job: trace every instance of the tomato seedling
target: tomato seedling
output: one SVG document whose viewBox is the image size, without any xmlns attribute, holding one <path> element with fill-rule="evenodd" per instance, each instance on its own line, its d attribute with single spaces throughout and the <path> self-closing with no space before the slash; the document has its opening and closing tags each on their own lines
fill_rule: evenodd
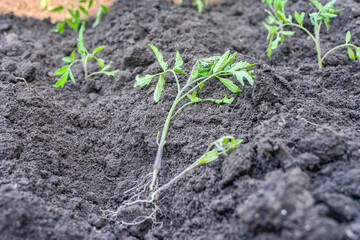
<svg viewBox="0 0 360 240">
<path fill-rule="evenodd" d="M 62 62 L 63 61 L 70 64 L 65 65 L 54 73 L 54 76 L 62 75 L 54 86 L 55 87 L 63 87 L 66 82 L 67 82 L 69 77 L 75 84 L 75 78 L 72 73 L 71 68 L 74 64 L 80 62 L 83 64 L 85 79 L 86 80 L 91 76 L 98 74 L 103 74 L 114 77 L 118 70 L 111 71 L 107 71 L 112 65 L 106 65 L 103 59 L 96 57 L 97 53 L 106 48 L 106 46 L 102 46 L 95 48 L 90 54 L 85 47 L 83 41 L 83 33 L 85 29 L 85 20 L 80 28 L 77 49 L 82 59 L 76 59 L 76 54 L 74 50 L 69 57 L 62 58 Z M 87 65 L 89 60 L 95 59 L 101 71 L 94 72 L 88 75 Z"/>
<path fill-rule="evenodd" d="M 94 0 L 78 0 L 68 4 L 65 6 L 60 5 L 51 10 L 53 12 L 67 11 L 70 14 L 71 18 L 68 18 L 62 21 L 58 21 L 56 28 L 51 30 L 53 32 L 62 34 L 65 28 L 65 23 L 76 32 L 78 31 L 80 25 L 82 20 L 81 18 L 81 14 L 83 14 L 86 19 L 89 15 L 89 12 L 88 12 L 91 8 L 93 4 Z M 95 22 L 92 26 L 94 29 L 99 24 L 102 18 L 103 14 L 108 12 L 108 8 L 104 5 L 100 5 L 97 13 Z M 42 0 L 41 5 L 45 7 L 46 7 L 45 3 L 43 2 L 47 0 Z"/>
<path fill-rule="evenodd" d="M 349 43 L 351 39 L 351 31 L 346 32 L 345 44 L 342 44 L 331 49 L 322 56 L 320 38 L 320 31 L 322 24 L 326 25 L 327 30 L 329 30 L 330 24 L 330 19 L 337 17 L 337 13 L 341 12 L 344 9 L 334 10 L 334 5 L 337 0 L 333 0 L 324 5 L 323 5 L 316 0 L 310 0 L 318 10 L 318 12 L 309 14 L 310 20 L 314 28 L 314 34 L 313 34 L 303 26 L 305 14 L 303 11 L 301 14 L 296 11 L 294 13 L 294 18 L 296 22 L 293 22 L 293 15 L 286 17 L 284 9 L 287 2 L 287 0 L 262 0 L 262 2 L 266 2 L 271 10 L 264 10 L 269 14 L 264 25 L 268 31 L 268 35 L 267 39 L 269 43 L 267 51 L 270 58 L 273 49 L 277 49 L 280 42 L 283 43 L 285 36 L 289 36 L 295 33 L 292 31 L 285 31 L 284 28 L 290 26 L 299 28 L 309 35 L 314 42 L 315 43 L 317 52 L 319 69 L 321 69 L 325 58 L 332 52 L 340 48 L 346 47 L 348 51 L 348 55 L 351 60 L 360 59 L 360 47 L 354 45 Z M 354 49 L 356 53 L 356 57 L 353 50 Z"/>
<path fill-rule="evenodd" d="M 157 179 L 157 176 L 161 166 L 164 145 L 165 145 L 170 122 L 182 109 L 191 104 L 206 101 L 210 101 L 219 104 L 230 104 L 233 102 L 234 98 L 229 99 L 227 95 L 222 99 L 202 99 L 197 96 L 197 90 L 203 88 L 205 82 L 212 78 L 216 78 L 221 82 L 233 93 L 238 93 L 243 91 L 227 77 L 235 76 L 243 87 L 245 78 L 251 86 L 253 84 L 255 76 L 252 74 L 253 70 L 246 70 L 245 68 L 256 65 L 241 61 L 233 63 L 237 53 L 230 55 L 230 51 L 225 52 L 222 56 L 216 56 L 199 60 L 196 63 L 193 67 L 192 71 L 184 85 L 181 88 L 177 73 L 187 75 L 185 71 L 181 69 L 183 61 L 178 50 L 176 53 L 176 59 L 174 67 L 171 69 L 168 68 L 168 64 L 164 61 L 162 53 L 153 45 L 149 45 L 155 54 L 158 61 L 163 71 L 159 73 L 150 75 L 148 74 L 143 77 L 136 76 L 136 80 L 135 87 L 149 85 L 153 78 L 158 78 L 158 80 L 154 94 L 154 101 L 158 102 L 164 89 L 165 81 L 164 75 L 167 73 L 172 73 L 175 79 L 177 87 L 177 94 L 167 116 L 161 135 L 160 142 L 157 141 L 159 147 L 158 148 L 154 164 L 153 178 L 149 188 L 152 190 Z M 188 98 L 190 100 L 177 109 L 177 106 L 184 98 Z M 160 133 L 159 131 L 158 136 L 159 138 Z"/>
</svg>

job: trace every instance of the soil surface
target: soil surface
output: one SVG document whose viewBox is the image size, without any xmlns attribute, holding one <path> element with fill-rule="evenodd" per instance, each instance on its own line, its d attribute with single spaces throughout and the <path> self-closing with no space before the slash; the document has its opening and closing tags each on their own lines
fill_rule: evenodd
<svg viewBox="0 0 360 240">
<path fill-rule="evenodd" d="M 360 62 L 349 60 L 345 49 L 337 51 L 324 61 L 324 70 L 318 70 L 314 45 L 303 32 L 296 30 L 296 36 L 288 37 L 269 60 L 265 54 L 267 33 L 262 23 L 266 17 L 262 1 L 228 0 L 208 7 L 202 15 L 187 1 L 180 7 L 167 2 L 121 0 L 115 3 L 97 29 L 92 29 L 90 20 L 84 38 L 88 50 L 101 45 L 109 45 L 99 55 L 119 71 L 115 78 L 99 75 L 85 81 L 81 65 L 74 65 L 73 70 L 77 80 L 76 86 L 69 81 L 63 89 L 51 87 L 58 80 L 51 75 L 63 64 L 61 58 L 70 54 L 76 47 L 77 34 L 67 29 L 61 36 L 49 32 L 54 26 L 51 22 L 5 14 L 0 16 L 0 239 L 218 239 L 328 239 L 360 239 Z M 223 135 L 231 134 L 245 141 L 240 147 L 219 160 L 197 168 L 166 191 L 161 193 L 157 203 L 161 210 L 157 217 L 164 225 L 160 228 L 148 221 L 136 226 L 124 226 L 119 223 L 125 217 L 120 211 L 114 220 L 106 211 L 114 211 L 130 196 L 126 192 L 151 171 L 157 147 L 156 137 L 163 124 L 176 93 L 176 84 L 169 74 L 166 78 L 165 91 L 156 105 L 153 100 L 154 83 L 145 88 L 133 88 L 136 74 L 155 73 L 160 69 L 148 45 L 152 43 L 164 53 L 164 58 L 172 62 L 178 49 L 185 60 L 184 70 L 190 71 L 195 61 L 201 58 L 221 54 L 229 49 L 240 53 L 237 58 L 259 64 L 254 67 L 256 78 L 254 86 L 244 86 L 242 94 L 232 94 L 213 78 L 199 93 L 202 97 L 222 97 L 224 92 L 236 98 L 232 105 L 196 104 L 188 107 L 173 120 L 165 148 L 159 185 L 164 184 L 203 154 L 209 143 Z M 332 22 L 329 32 L 322 31 L 323 51 L 344 42 L 346 31 L 351 30 L 353 44 L 360 45 L 360 2 L 356 0 L 344 0 L 337 3 L 337 8 L 345 8 Z M 288 12 L 315 10 L 308 1 L 293 1 L 288 4 Z M 146 213 L 149 207 L 145 206 L 135 214 Z M 305 27 L 311 29 L 311 23 L 306 19 Z M 96 65 L 90 65 L 90 71 L 96 70 Z"/>
</svg>

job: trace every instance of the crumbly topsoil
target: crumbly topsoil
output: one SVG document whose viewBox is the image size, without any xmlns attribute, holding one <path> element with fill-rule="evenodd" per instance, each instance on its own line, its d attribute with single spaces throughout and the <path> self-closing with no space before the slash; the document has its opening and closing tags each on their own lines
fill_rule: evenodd
<svg viewBox="0 0 360 240">
<path fill-rule="evenodd" d="M 73 67 L 77 81 L 76 86 L 70 82 L 62 89 L 52 88 L 57 79 L 51 75 L 62 64 L 61 58 L 70 54 L 76 47 L 76 34 L 67 29 L 63 35 L 51 34 L 50 29 L 54 27 L 48 19 L 43 21 L 6 14 L 0 17 L 0 239 L 196 239 L 360 239 L 360 62 L 349 60 L 345 49 L 337 51 L 325 61 L 323 70 L 318 70 L 314 45 L 303 32 L 296 30 L 295 36 L 287 38 L 269 60 L 265 54 L 267 33 L 262 24 L 266 16 L 261 1 L 230 0 L 211 6 L 201 15 L 187 2 L 181 7 L 165 2 L 121 0 L 115 3 L 97 29 L 91 29 L 90 22 L 85 35 L 85 45 L 90 49 L 100 45 L 109 45 L 100 55 L 120 71 L 115 78 L 95 75 L 86 82 L 80 64 Z M 157 105 L 152 98 L 155 84 L 142 88 L 133 88 L 136 74 L 154 73 L 160 69 L 147 45 L 150 43 L 160 48 L 166 60 L 174 59 L 176 49 L 182 54 L 188 72 L 197 59 L 220 54 L 229 49 L 239 52 L 238 59 L 258 64 L 255 68 L 256 79 L 254 87 L 246 86 L 241 94 L 233 95 L 214 79 L 207 83 L 200 96 L 222 97 L 224 92 L 235 98 L 234 103 L 227 106 L 203 103 L 190 106 L 175 118 L 171 125 L 164 155 L 160 183 L 165 183 L 199 157 L 213 140 L 225 134 L 231 134 L 246 141 L 241 146 L 222 159 L 196 169 L 159 196 L 158 204 L 162 211 L 157 220 L 164 222 L 162 228 L 153 227 L 149 221 L 137 226 L 124 227 L 105 214 L 105 210 L 115 210 L 128 196 L 124 193 L 151 171 L 156 151 L 156 136 L 164 122 L 175 95 L 176 84 L 170 76 L 166 76 L 165 92 Z M 346 0 L 337 2 L 337 7 L 345 9 L 332 22 L 329 32 L 322 30 L 323 50 L 344 42 L 346 31 L 351 29 L 353 42 L 360 46 L 360 4 L 358 0 Z M 288 11 L 310 11 L 314 8 L 306 1 L 292 1 L 288 6 Z M 304 26 L 310 29 L 312 24 L 307 20 Z M 25 77 L 28 86 L 20 79 Z"/>
</svg>

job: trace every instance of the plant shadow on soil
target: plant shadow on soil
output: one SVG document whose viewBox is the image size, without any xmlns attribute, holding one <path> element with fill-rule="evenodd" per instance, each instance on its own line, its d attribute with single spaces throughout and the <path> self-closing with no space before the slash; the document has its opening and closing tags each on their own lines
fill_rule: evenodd
<svg viewBox="0 0 360 240">
<path fill-rule="evenodd" d="M 323 71 L 317 70 L 316 53 L 313 44 L 302 32 L 296 30 L 296 37 L 289 37 L 270 59 L 266 58 L 266 30 L 261 24 L 266 17 L 261 1 L 225 0 L 220 4 L 209 6 L 201 16 L 189 3 L 179 7 L 164 1 L 130 1 L 120 0 L 114 4 L 97 29 L 87 28 L 84 40 L 87 48 L 103 45 L 109 45 L 100 55 L 110 64 L 120 70 L 116 77 L 96 76 L 85 82 L 81 65 L 73 68 L 78 81 L 75 85 L 69 82 L 62 90 L 51 87 L 57 80 L 51 75 L 61 64 L 61 58 L 70 54 L 76 47 L 76 34 L 68 30 L 61 36 L 50 33 L 51 21 L 16 17 L 11 14 L 0 15 L 0 235 L 2 239 L 360 239 L 360 62 L 349 60 L 345 50 L 337 51 L 326 60 Z M 199 157 L 212 141 L 225 134 L 232 134 L 245 140 L 241 146 L 220 160 L 205 166 L 199 167 L 162 194 L 158 203 L 162 210 L 158 220 L 163 222 L 163 228 L 153 228 L 151 222 L 129 227 L 121 226 L 105 215 L 104 210 L 114 210 L 128 197 L 124 193 L 151 171 L 156 149 L 156 136 L 162 125 L 175 95 L 176 83 L 170 76 L 166 76 L 165 90 L 158 105 L 151 100 L 155 84 L 140 89 L 133 87 L 136 74 L 156 72 L 159 68 L 152 53 L 146 46 L 150 43 L 160 48 L 166 60 L 174 59 L 175 51 L 179 50 L 185 62 L 184 69 L 189 70 L 197 59 L 220 54 L 229 49 L 240 52 L 239 59 L 259 64 L 255 67 L 256 78 L 254 87 L 247 86 L 236 96 L 233 104 L 224 106 L 202 103 L 188 107 L 171 123 L 159 184 L 165 183 Z M 344 41 L 346 31 L 351 29 L 354 44 L 360 45 L 360 2 L 355 0 L 337 2 L 337 7 L 345 9 L 332 22 L 329 33 L 323 32 L 323 47 L 328 48 Z M 212 79 L 201 92 L 201 96 L 221 97 L 226 88 Z M 307 1 L 294 1 L 288 5 L 288 12 L 308 11 L 314 9 Z M 311 28 L 309 20 L 304 25 Z M 20 78 L 26 79 L 28 86 Z"/>
</svg>

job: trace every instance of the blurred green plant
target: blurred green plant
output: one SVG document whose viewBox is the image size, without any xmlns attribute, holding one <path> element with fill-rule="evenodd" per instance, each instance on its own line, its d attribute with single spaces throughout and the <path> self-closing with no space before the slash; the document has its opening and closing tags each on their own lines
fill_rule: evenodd
<svg viewBox="0 0 360 240">
<path fill-rule="evenodd" d="M 55 29 L 52 29 L 52 32 L 62 34 L 65 29 L 66 25 L 67 25 L 76 32 L 77 32 L 80 26 L 82 19 L 89 17 L 89 11 L 93 5 L 94 0 L 74 0 L 65 5 L 61 5 L 54 8 L 49 11 L 54 12 L 60 12 L 64 11 L 70 14 L 70 18 L 66 18 L 66 19 L 58 22 Z M 104 5 L 100 5 L 98 10 L 94 24 L 91 26 L 94 28 L 98 26 L 103 16 L 103 14 L 108 12 L 108 8 Z M 51 0 L 41 0 L 40 3 L 41 8 L 45 10 L 49 8 L 52 2 Z"/>
<path fill-rule="evenodd" d="M 194 0 L 193 5 L 194 6 L 196 6 L 198 10 L 199 13 L 202 13 L 205 6 L 207 6 L 209 4 L 209 0 Z M 183 2 L 183 0 L 180 0 L 179 2 L 180 6 Z"/>
<path fill-rule="evenodd" d="M 81 62 L 83 65 L 85 77 L 86 80 L 91 76 L 99 74 L 103 74 L 114 77 L 118 70 L 111 71 L 107 71 L 112 65 L 105 65 L 104 60 L 95 56 L 98 53 L 102 50 L 106 48 L 106 46 L 102 46 L 95 48 L 90 54 L 85 47 L 83 41 L 83 33 L 85 29 L 85 20 L 80 28 L 77 49 L 82 59 L 76 59 L 76 54 L 74 50 L 69 57 L 62 58 L 62 62 L 63 61 L 70 64 L 65 65 L 59 69 L 54 73 L 54 76 L 62 75 L 54 86 L 55 87 L 63 87 L 66 82 L 67 82 L 69 77 L 75 84 L 75 78 L 70 68 L 76 63 Z M 87 65 L 89 60 L 95 59 L 101 71 L 94 72 L 88 75 Z"/>
<path fill-rule="evenodd" d="M 295 32 L 291 31 L 285 31 L 284 28 L 290 26 L 299 28 L 309 35 L 314 42 L 315 43 L 317 52 L 319 69 L 323 68 L 323 61 L 330 53 L 340 48 L 346 47 L 348 51 L 348 55 L 351 60 L 356 60 L 357 57 L 360 61 L 360 47 L 354 45 L 349 43 L 351 39 L 351 31 L 346 32 L 345 44 L 337 46 L 331 49 L 322 56 L 320 37 L 320 31 L 322 24 L 326 25 L 327 30 L 329 30 L 330 24 L 330 19 L 337 17 L 337 13 L 341 12 L 344 9 L 334 10 L 334 5 L 337 0 L 333 0 L 324 5 L 316 0 L 310 0 L 318 10 L 318 12 L 309 14 L 310 20 L 314 28 L 314 35 L 303 26 L 305 14 L 303 11 L 301 14 L 296 11 L 294 13 L 294 17 L 291 14 L 287 18 L 284 10 L 287 0 L 262 0 L 262 2 L 266 2 L 270 10 L 264 10 L 269 14 L 264 25 L 268 31 L 268 35 L 267 39 L 269 43 L 267 51 L 270 58 L 273 49 L 274 50 L 278 48 L 279 43 L 283 43 L 285 36 L 289 36 L 294 35 Z M 353 50 L 354 49 L 356 53 L 356 58 Z M 295 20 L 293 23 L 293 17 Z"/>
<path fill-rule="evenodd" d="M 176 73 L 180 74 L 189 75 L 181 68 L 184 62 L 177 50 L 176 55 L 176 60 L 173 68 L 169 69 L 168 64 L 164 61 L 162 53 L 153 45 L 149 45 L 152 50 L 155 54 L 158 61 L 162 69 L 161 73 L 153 74 L 146 74 L 144 77 L 136 76 L 136 82 L 134 87 L 138 86 L 142 87 L 150 84 L 152 79 L 159 78 L 154 93 L 154 101 L 158 102 L 164 89 L 165 83 L 164 75 L 167 73 L 172 73 L 175 79 L 178 93 L 167 116 L 161 136 L 160 143 L 158 140 L 158 149 L 154 164 L 153 179 L 150 188 L 152 190 L 157 179 L 157 175 L 161 167 L 161 163 L 164 145 L 165 145 L 170 122 L 179 112 L 190 104 L 209 101 L 219 104 L 231 104 L 235 98 L 230 98 L 224 93 L 225 97 L 221 99 L 202 99 L 197 96 L 197 91 L 203 88 L 205 82 L 212 78 L 216 78 L 222 83 L 233 93 L 238 93 L 243 91 L 227 77 L 233 77 L 234 75 L 243 87 L 245 78 L 251 86 L 253 84 L 254 80 L 253 70 L 248 70 L 244 69 L 256 65 L 240 61 L 233 63 L 237 54 L 236 52 L 230 55 L 230 51 L 225 52 L 222 56 L 215 56 L 199 60 L 195 64 L 185 84 L 181 87 L 178 77 Z M 186 97 L 190 100 L 175 111 L 178 104 Z M 160 132 L 158 132 L 158 137 L 159 139 Z"/>
</svg>

